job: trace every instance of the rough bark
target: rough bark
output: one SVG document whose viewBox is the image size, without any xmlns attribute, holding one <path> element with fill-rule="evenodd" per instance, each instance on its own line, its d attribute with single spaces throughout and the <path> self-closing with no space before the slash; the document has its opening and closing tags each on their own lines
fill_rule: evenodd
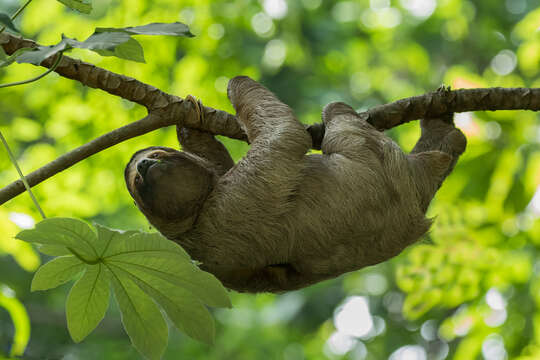
<svg viewBox="0 0 540 360">
<path fill-rule="evenodd" d="M 536 111 L 540 110 L 540 88 L 498 88 L 463 89 L 457 90 L 439 90 L 422 95 L 399 100 L 392 103 L 374 107 L 366 112 L 368 122 L 381 130 L 385 130 L 413 120 L 429 117 L 437 117 L 452 112 L 460 112 L 494 110 L 531 110 Z"/>
</svg>

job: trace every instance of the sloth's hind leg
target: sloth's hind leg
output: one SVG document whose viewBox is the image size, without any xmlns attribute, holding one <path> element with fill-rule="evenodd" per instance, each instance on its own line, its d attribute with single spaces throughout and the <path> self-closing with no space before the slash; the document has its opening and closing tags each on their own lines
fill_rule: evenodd
<svg viewBox="0 0 540 360">
<path fill-rule="evenodd" d="M 451 156 L 452 160 L 444 176 L 445 177 L 452 171 L 460 155 L 465 151 L 467 140 L 461 131 L 454 126 L 453 119 L 453 113 L 437 118 L 428 118 L 420 120 L 421 130 L 421 136 L 417 143 L 411 152 L 413 154 L 434 150 L 443 152 Z"/>
</svg>

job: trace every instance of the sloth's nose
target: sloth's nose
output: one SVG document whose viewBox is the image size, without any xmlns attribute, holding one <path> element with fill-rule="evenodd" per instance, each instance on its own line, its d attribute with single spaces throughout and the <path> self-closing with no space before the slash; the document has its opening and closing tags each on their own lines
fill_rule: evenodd
<svg viewBox="0 0 540 360">
<path fill-rule="evenodd" d="M 142 159 L 144 160 L 140 160 L 137 164 L 137 170 L 140 175 L 144 178 L 150 166 L 158 162 L 154 159 Z"/>
</svg>

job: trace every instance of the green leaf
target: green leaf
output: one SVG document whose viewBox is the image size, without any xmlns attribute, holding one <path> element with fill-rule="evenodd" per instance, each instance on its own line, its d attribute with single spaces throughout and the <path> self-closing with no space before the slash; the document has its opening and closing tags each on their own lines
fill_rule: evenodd
<svg viewBox="0 0 540 360">
<path fill-rule="evenodd" d="M 131 38 L 126 42 L 119 45 L 113 51 L 109 50 L 93 50 L 102 56 L 115 56 L 124 59 L 138 62 L 145 63 L 144 52 L 142 47 L 139 42 L 132 38 Z"/>
<path fill-rule="evenodd" d="M 108 305 L 109 283 L 112 277 L 116 296 L 121 309 L 124 326 L 134 345 L 140 352 L 151 358 L 159 358 L 167 342 L 167 326 L 153 300 L 160 304 L 177 327 L 195 339 L 212 344 L 215 334 L 215 325 L 212 317 L 205 305 L 227 307 L 231 306 L 226 289 L 214 276 L 199 269 L 184 250 L 177 244 L 156 233 L 151 234 L 134 231 L 123 232 L 96 225 L 97 233 L 85 223 L 77 219 L 53 218 L 40 221 L 34 229 L 21 231 L 16 237 L 22 240 L 42 244 L 41 250 L 50 254 L 71 254 L 53 259 L 36 271 L 32 284 L 32 290 L 41 290 L 55 287 L 68 281 L 85 269 L 83 276 L 75 283 L 68 296 L 66 310 L 69 331 L 74 341 L 78 342 L 85 338 L 98 324 L 104 316 Z"/>
<path fill-rule="evenodd" d="M 71 47 L 91 50 L 96 52 L 102 56 L 114 56 L 125 59 L 145 63 L 143 50 L 141 45 L 127 33 L 123 32 L 102 32 L 100 33 L 95 33 L 83 42 L 64 37 L 63 41 L 64 41 Z"/>
<path fill-rule="evenodd" d="M 125 272 L 117 268 L 110 267 L 112 274 L 114 293 L 120 309 L 122 317 L 122 322 L 133 345 L 137 350 L 150 359 L 160 359 L 166 347 L 168 339 L 168 330 L 167 325 L 160 311 L 156 305 L 130 278 Z"/>
<path fill-rule="evenodd" d="M 17 298 L 4 295 L 0 290 L 0 307 L 4 308 L 9 314 L 13 322 L 14 331 L 13 342 L 10 353 L 10 357 L 22 356 L 30 338 L 30 319 L 24 306 Z"/>
<path fill-rule="evenodd" d="M 103 318 L 108 307 L 110 291 L 110 284 L 108 276 L 108 272 L 103 264 L 98 264 L 89 266 L 84 274 L 74 285 L 69 293 L 66 304 L 66 313 L 68 329 L 71 336 L 75 342 L 79 342 L 85 338 L 100 322 Z"/>
<path fill-rule="evenodd" d="M 28 51 L 30 51 L 34 49 L 32 48 L 19 48 L 21 49 L 16 50 L 13 54 L 0 60 L 0 67 L 5 67 L 10 65 L 16 61 L 18 56 Z"/>
<path fill-rule="evenodd" d="M 122 44 L 130 40 L 131 38 L 129 34 L 116 32 L 105 32 L 101 33 L 95 33 L 88 38 L 84 41 L 80 42 L 76 40 L 64 37 L 63 41 L 75 48 L 87 49 L 92 50 L 114 50 L 117 46 Z"/>
<path fill-rule="evenodd" d="M 115 28 L 96 28 L 95 33 L 108 32 L 124 32 L 133 35 L 159 35 L 182 36 L 193 37 L 194 35 L 190 32 L 189 27 L 185 24 L 178 22 L 172 23 L 151 23 L 146 25 L 133 27 Z"/>
<path fill-rule="evenodd" d="M 0 13 L 0 25 L 4 26 L 9 29 L 13 31 L 18 33 L 19 32 L 14 25 L 11 20 L 10 16 L 4 13 Z"/>
<path fill-rule="evenodd" d="M 157 272 L 148 272 L 143 268 L 127 263 L 116 262 L 111 265 L 124 271 L 129 274 L 131 279 L 145 292 L 154 299 L 162 306 L 169 317 L 178 328 L 197 340 L 210 344 L 214 343 L 215 331 L 215 326 L 213 318 L 205 306 L 194 296 L 188 291 L 169 282 L 160 278 Z"/>
<path fill-rule="evenodd" d="M 42 46 L 26 52 L 17 57 L 16 60 L 19 63 L 30 63 L 36 65 L 40 65 L 42 61 L 60 52 L 70 49 L 70 47 L 64 42 L 60 42 L 59 44 L 51 46 Z"/>
<path fill-rule="evenodd" d="M 71 280 L 85 268 L 85 264 L 74 256 L 62 256 L 54 259 L 41 266 L 36 272 L 32 280 L 31 291 L 44 290 L 54 288 Z"/>
<path fill-rule="evenodd" d="M 82 257 L 82 261 L 89 262 L 97 261 L 98 257 L 96 252 L 93 247 L 97 240 L 97 236 L 88 224 L 80 220 L 69 218 L 48 218 L 36 224 L 35 229 L 23 230 L 17 234 L 16 238 L 24 241 L 48 245 L 59 245 L 64 246 L 78 256 Z"/>
<path fill-rule="evenodd" d="M 71 9 L 78 11 L 85 14 L 89 14 L 92 10 L 92 6 L 90 1 L 82 0 L 56 0 L 58 1 Z"/>
</svg>

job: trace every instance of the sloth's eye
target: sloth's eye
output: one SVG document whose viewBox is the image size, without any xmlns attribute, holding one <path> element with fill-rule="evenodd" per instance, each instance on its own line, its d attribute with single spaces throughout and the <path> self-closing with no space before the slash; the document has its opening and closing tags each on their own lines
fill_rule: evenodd
<svg viewBox="0 0 540 360">
<path fill-rule="evenodd" d="M 134 180 L 136 185 L 139 185 L 141 183 L 142 179 L 142 177 L 138 174 L 136 175 Z"/>
<path fill-rule="evenodd" d="M 148 158 L 156 159 L 162 157 L 163 153 L 164 152 L 155 152 L 148 155 Z"/>
</svg>

